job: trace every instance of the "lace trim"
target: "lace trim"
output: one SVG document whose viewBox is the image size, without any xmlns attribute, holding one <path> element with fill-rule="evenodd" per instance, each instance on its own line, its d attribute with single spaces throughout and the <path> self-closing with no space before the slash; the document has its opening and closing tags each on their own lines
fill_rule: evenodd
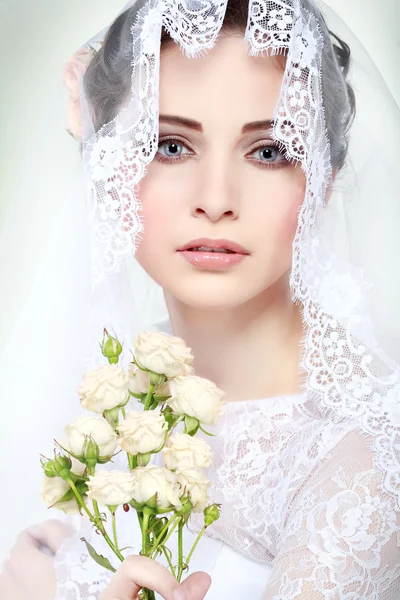
<svg viewBox="0 0 400 600">
<path fill-rule="evenodd" d="M 275 113 L 274 138 L 285 147 L 288 156 L 302 165 L 307 177 L 306 193 L 293 246 L 293 263 L 291 281 L 294 301 L 301 303 L 307 332 L 304 342 L 304 354 L 300 367 L 305 374 L 304 391 L 313 394 L 314 401 L 323 409 L 330 411 L 334 418 L 357 418 L 365 433 L 373 435 L 377 465 L 384 475 L 383 487 L 395 497 L 400 508 L 400 403 L 400 369 L 378 350 L 370 325 L 367 308 L 362 300 L 365 283 L 350 265 L 340 265 L 335 255 L 324 256 L 318 229 L 324 211 L 324 200 L 332 174 L 329 143 L 325 125 L 321 80 L 322 53 L 326 40 L 312 11 L 303 7 L 298 0 L 251 0 L 246 35 L 251 55 L 263 52 L 269 54 L 286 53 L 287 61 L 279 102 Z M 93 256 L 98 279 L 116 270 L 122 257 L 131 254 L 143 230 L 139 215 L 140 204 L 135 191 L 157 149 L 158 129 L 158 84 L 160 33 L 163 24 L 188 55 L 197 55 L 213 46 L 219 32 L 226 9 L 226 2 L 194 3 L 150 0 L 140 12 L 132 29 L 133 45 L 132 98 L 116 119 L 102 128 L 85 146 L 84 156 L 88 166 L 92 201 Z"/>
</svg>

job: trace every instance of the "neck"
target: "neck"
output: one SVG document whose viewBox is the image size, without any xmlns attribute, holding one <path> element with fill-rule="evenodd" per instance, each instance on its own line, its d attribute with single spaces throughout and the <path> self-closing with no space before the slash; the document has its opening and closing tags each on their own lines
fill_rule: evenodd
<svg viewBox="0 0 400 600">
<path fill-rule="evenodd" d="M 192 349 L 195 359 L 194 365 L 196 375 L 209 379 L 226 392 L 228 401 L 237 401 L 264 398 L 300 392 L 299 378 L 300 342 L 303 332 L 300 308 L 291 301 L 288 283 L 286 277 L 243 305 L 222 310 L 201 310 L 186 305 L 166 293 L 166 300 L 174 335 L 181 336 Z"/>
</svg>

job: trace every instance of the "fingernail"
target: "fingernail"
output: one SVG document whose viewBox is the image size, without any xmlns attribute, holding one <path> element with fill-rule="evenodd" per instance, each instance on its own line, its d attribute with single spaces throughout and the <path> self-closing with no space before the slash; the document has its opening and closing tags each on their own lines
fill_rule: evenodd
<svg viewBox="0 0 400 600">
<path fill-rule="evenodd" d="M 186 593 L 180 588 L 178 588 L 174 590 L 173 596 L 173 600 L 187 600 Z"/>
</svg>

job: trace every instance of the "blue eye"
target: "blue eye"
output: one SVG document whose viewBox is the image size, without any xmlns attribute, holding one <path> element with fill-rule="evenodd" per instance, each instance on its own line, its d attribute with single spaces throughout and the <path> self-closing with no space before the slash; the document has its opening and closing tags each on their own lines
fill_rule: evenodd
<svg viewBox="0 0 400 600">
<path fill-rule="evenodd" d="M 268 146 L 264 146 L 257 149 L 254 153 L 257 159 L 263 162 L 279 162 L 284 159 L 283 155 L 276 147 Z"/>
<path fill-rule="evenodd" d="M 179 157 L 184 154 L 184 150 L 185 146 L 177 140 L 166 140 L 160 142 L 158 148 L 158 153 L 162 156 L 166 158 L 172 158 Z"/>
</svg>

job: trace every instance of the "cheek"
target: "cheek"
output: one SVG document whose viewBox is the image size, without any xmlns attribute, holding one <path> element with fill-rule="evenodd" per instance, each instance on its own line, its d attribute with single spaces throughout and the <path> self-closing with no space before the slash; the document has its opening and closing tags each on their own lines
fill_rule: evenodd
<svg viewBox="0 0 400 600">
<path fill-rule="evenodd" d="M 260 239 L 264 247 L 265 258 L 280 271 L 290 267 L 292 256 L 292 246 L 298 223 L 298 215 L 304 200 L 305 188 L 305 178 L 292 170 L 283 173 L 277 173 L 274 181 L 269 182 L 268 193 L 272 201 L 264 215 L 262 227 L 263 231 L 260 232 Z M 265 237 L 265 232 L 269 233 Z"/>
<path fill-rule="evenodd" d="M 169 211 L 166 210 L 166 204 L 161 197 L 157 196 L 155 190 L 147 189 L 142 189 L 138 192 L 142 207 L 140 213 L 145 234 L 144 239 L 150 239 L 159 237 L 163 229 L 165 230 L 165 221 L 168 217 Z"/>
<path fill-rule="evenodd" d="M 165 243 L 171 242 L 169 233 L 174 231 L 174 223 L 176 223 L 176 215 L 180 213 L 181 208 L 179 205 L 183 196 L 182 190 L 177 190 L 176 182 L 170 181 L 168 177 L 168 173 L 162 172 L 158 165 L 151 165 L 145 178 L 141 181 L 138 192 L 141 205 L 140 215 L 144 231 L 136 252 L 136 258 L 143 267 L 147 269 L 152 262 L 160 263 L 160 254 L 163 254 L 162 249 Z"/>
<path fill-rule="evenodd" d="M 304 198 L 304 189 L 297 191 L 293 198 L 293 202 L 288 207 L 286 212 L 283 216 L 281 224 L 281 238 L 283 243 L 288 243 L 292 244 L 297 229 L 298 221 L 298 215 L 302 205 Z"/>
<path fill-rule="evenodd" d="M 304 201 L 305 189 L 306 185 L 304 176 L 301 172 L 296 174 L 286 186 L 283 184 L 281 188 L 281 192 L 284 200 L 283 204 L 284 208 L 278 217 L 279 223 L 278 231 L 279 243 L 285 246 L 290 245 L 290 250 L 297 229 L 299 212 Z"/>
</svg>

